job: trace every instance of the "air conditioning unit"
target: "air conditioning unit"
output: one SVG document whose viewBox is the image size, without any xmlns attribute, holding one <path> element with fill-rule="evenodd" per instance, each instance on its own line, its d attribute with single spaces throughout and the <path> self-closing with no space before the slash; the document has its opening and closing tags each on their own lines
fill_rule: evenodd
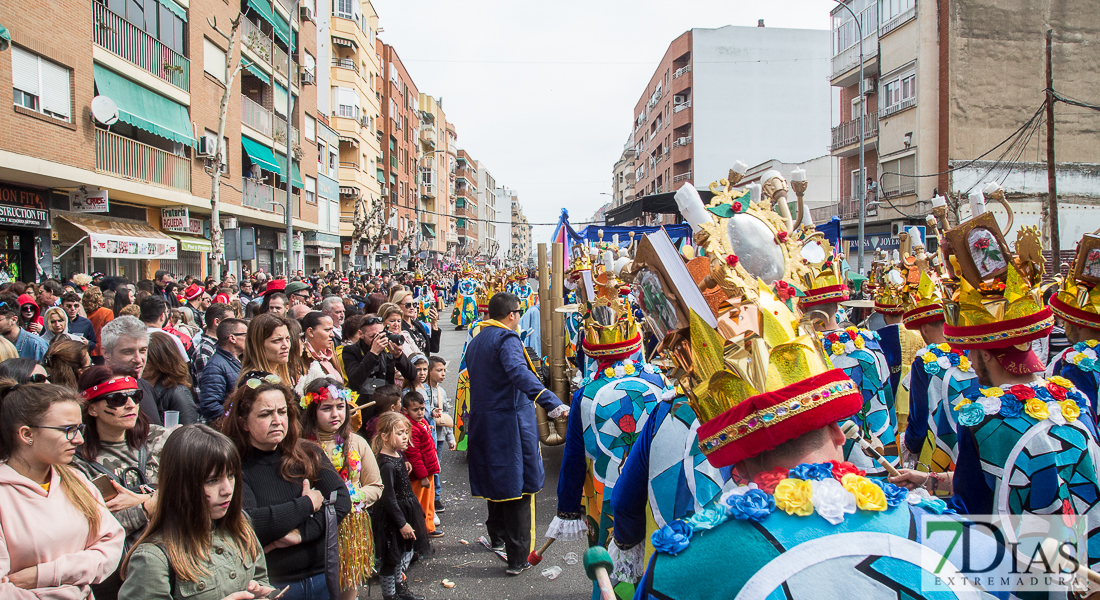
<svg viewBox="0 0 1100 600">
<path fill-rule="evenodd" d="M 687 102 L 687 97 L 682 95 L 675 95 L 673 99 L 673 104 L 678 105 L 683 104 Z"/>
<path fill-rule="evenodd" d="M 204 135 L 198 139 L 198 151 L 197 156 L 201 158 L 213 158 L 217 152 L 217 146 L 214 140 Z"/>
<path fill-rule="evenodd" d="M 300 77 L 301 85 L 311 85 L 315 84 L 315 74 L 312 70 L 308 69 L 304 66 L 300 66 Z"/>
<path fill-rule="evenodd" d="M 679 137 L 681 138 L 677 138 L 677 144 L 683 146 L 683 145 L 687 145 L 689 142 L 689 138 L 685 137 Z"/>
<path fill-rule="evenodd" d="M 864 79 L 863 85 L 864 95 L 872 95 L 876 93 L 876 83 L 874 77 L 869 77 Z"/>
<path fill-rule="evenodd" d="M 365 115 L 360 117 L 360 121 L 359 122 L 361 126 L 365 127 L 369 126 L 369 117 Z"/>
<path fill-rule="evenodd" d="M 300 16 L 303 21 L 310 20 L 308 21 L 313 21 L 314 17 L 313 12 L 313 8 L 310 6 L 300 6 Z"/>
</svg>

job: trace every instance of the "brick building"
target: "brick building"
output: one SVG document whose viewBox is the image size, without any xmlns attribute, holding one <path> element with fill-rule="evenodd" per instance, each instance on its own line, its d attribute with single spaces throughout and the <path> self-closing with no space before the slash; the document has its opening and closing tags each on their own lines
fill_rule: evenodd
<svg viewBox="0 0 1100 600">
<path fill-rule="evenodd" d="M 419 167 L 420 195 L 419 217 L 422 241 L 420 245 L 426 264 L 430 267 L 442 265 L 447 253 L 447 233 L 452 231 L 454 216 L 453 183 L 449 166 L 450 141 L 449 126 L 440 100 L 421 92 L 419 99 L 420 121 L 419 137 L 421 156 Z"/>
<path fill-rule="evenodd" d="M 419 92 L 394 48 L 378 39 L 376 44 L 381 60 L 381 76 L 385 79 L 380 83 L 381 103 L 381 122 L 378 130 L 381 134 L 383 157 L 383 173 L 387 181 L 383 186 L 383 195 L 387 198 L 386 218 L 389 234 L 386 242 L 389 252 L 387 257 L 379 257 L 380 263 L 392 267 L 406 264 L 410 255 L 416 251 L 416 234 L 420 228 L 417 219 L 419 197 L 416 174 L 420 153 L 419 131 L 420 127 Z"/>
</svg>

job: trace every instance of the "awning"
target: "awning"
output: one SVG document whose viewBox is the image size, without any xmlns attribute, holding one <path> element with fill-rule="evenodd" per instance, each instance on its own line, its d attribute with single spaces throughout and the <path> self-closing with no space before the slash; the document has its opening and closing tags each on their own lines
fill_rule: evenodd
<svg viewBox="0 0 1100 600">
<path fill-rule="evenodd" d="M 0 25 L 0 51 L 7 50 L 10 44 L 10 33 L 4 26 Z"/>
<path fill-rule="evenodd" d="M 347 135 L 339 135 L 338 137 L 339 141 L 348 143 L 353 146 L 358 147 L 359 143 L 355 137 Z"/>
<path fill-rule="evenodd" d="M 94 68 L 94 79 L 99 94 L 109 97 L 116 103 L 121 121 L 167 139 L 194 147 L 196 142 L 192 135 L 192 129 L 187 107 L 125 78 L 97 64 Z"/>
<path fill-rule="evenodd" d="M 177 259 L 178 241 L 146 224 L 122 222 L 113 220 L 65 215 L 58 216 L 88 234 L 93 258 L 164 259 Z"/>
<path fill-rule="evenodd" d="M 188 20 L 186 10 L 181 6 L 172 0 L 160 0 L 160 4 L 170 11 L 176 16 L 185 22 Z"/>
<path fill-rule="evenodd" d="M 357 48 L 357 44 L 354 40 L 341 37 L 333 35 L 332 38 L 333 44 L 348 47 L 353 47 Z"/>
<path fill-rule="evenodd" d="M 644 214 L 679 214 L 679 210 L 675 201 L 675 192 L 666 192 L 647 195 L 630 202 L 608 210 L 605 214 L 605 224 L 610 225 L 615 225 L 639 218 Z M 714 194 L 707 190 L 698 190 L 704 204 L 708 204 Z"/>
<path fill-rule="evenodd" d="M 208 239 L 187 235 L 179 235 L 173 234 L 172 237 L 179 241 L 179 250 L 191 252 L 212 252 L 212 244 Z"/>
<path fill-rule="evenodd" d="M 300 173 L 298 161 L 292 161 L 292 169 L 291 182 L 294 187 L 304 188 L 304 183 Z M 279 175 L 283 175 L 281 169 L 286 163 L 286 155 L 275 152 L 274 154 L 276 162 L 280 167 Z"/>
<path fill-rule="evenodd" d="M 287 89 L 276 82 L 274 86 L 274 100 L 273 107 L 275 112 L 286 117 L 288 97 L 287 96 Z"/>
<path fill-rule="evenodd" d="M 247 71 L 262 81 L 267 85 L 271 85 L 271 79 L 269 75 L 265 73 L 254 63 L 249 63 L 246 67 Z"/>
<path fill-rule="evenodd" d="M 274 27 L 275 23 L 272 7 L 270 0 L 247 0 L 247 4 L 269 23 Z"/>
<path fill-rule="evenodd" d="M 433 238 L 437 237 L 436 234 L 435 224 L 431 223 L 421 223 L 423 229 L 427 237 Z"/>
<path fill-rule="evenodd" d="M 286 44 L 290 48 L 290 41 L 291 27 L 289 22 L 278 12 L 273 13 L 275 23 L 273 23 L 275 35 Z"/>
<path fill-rule="evenodd" d="M 253 163 L 258 165 L 263 169 L 282 175 L 281 165 L 286 162 L 277 162 L 272 149 L 246 137 L 242 136 L 241 141 L 243 149 Z"/>
</svg>

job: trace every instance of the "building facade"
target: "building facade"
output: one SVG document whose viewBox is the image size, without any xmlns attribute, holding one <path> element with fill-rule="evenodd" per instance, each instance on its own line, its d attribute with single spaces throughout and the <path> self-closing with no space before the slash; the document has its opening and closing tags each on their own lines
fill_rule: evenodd
<svg viewBox="0 0 1100 600">
<path fill-rule="evenodd" d="M 461 257 L 473 258 L 479 254 L 481 239 L 481 227 L 479 222 L 478 189 L 478 180 L 477 161 L 471 158 L 464 149 L 458 149 L 457 154 L 455 175 L 456 179 L 455 189 L 456 193 L 456 228 L 458 240 L 457 254 Z"/>
<path fill-rule="evenodd" d="M 637 153 L 634 147 L 634 138 L 632 133 L 624 146 L 622 154 L 613 167 L 612 190 L 612 208 L 631 202 L 635 199 L 634 189 L 635 179 L 635 161 Z"/>
<path fill-rule="evenodd" d="M 532 267 L 535 261 L 534 250 L 532 243 L 532 228 L 523 212 L 522 206 L 515 191 L 511 190 L 510 198 L 511 212 L 511 246 L 509 259 L 513 264 Z"/>
<path fill-rule="evenodd" d="M 6 231 L 0 238 L 0 279 L 33 279 L 38 267 L 44 276 L 99 271 L 141 280 L 162 267 L 178 274 L 204 275 L 209 271 L 211 166 L 220 146 L 224 149 L 219 194 L 222 225 L 255 230 L 257 258 L 228 265 L 278 272 L 305 267 L 300 243 L 285 238 L 286 189 L 290 188 L 290 215 L 296 231 L 317 231 L 317 207 L 306 200 L 304 177 L 316 177 L 316 163 L 298 133 L 304 111 L 316 104 L 316 88 L 302 78 L 302 60 L 316 55 L 317 27 L 293 2 L 256 0 L 145 3 L 53 1 L 28 12 L 21 3 L 3 0 L 0 5 L 13 41 L 10 50 L 0 54 L 0 83 L 12 89 L 13 105 L 0 115 L 0 178 L 1 202 L 24 210 L 18 220 L 0 223 Z M 243 15 L 234 43 L 231 70 L 225 64 L 231 18 Z M 230 79 L 228 110 L 221 146 L 216 142 L 221 102 Z M 86 32 L 82 35 L 57 36 L 57 31 Z M 248 67 L 237 72 L 238 59 L 243 56 Z"/>
<path fill-rule="evenodd" d="M 419 137 L 421 156 L 419 168 L 420 196 L 420 223 L 422 239 L 421 247 L 423 259 L 428 266 L 434 267 L 443 265 L 448 251 L 446 235 L 450 230 L 454 212 L 454 206 L 449 194 L 452 184 L 448 164 L 449 149 L 448 122 L 440 100 L 421 92 L 419 99 L 420 125 Z"/>
<path fill-rule="evenodd" d="M 386 200 L 386 222 L 390 232 L 378 263 L 391 267 L 406 266 L 408 259 L 418 253 L 418 235 L 421 228 L 417 221 L 419 201 L 417 170 L 420 159 L 420 129 L 419 92 L 394 48 L 378 39 L 376 46 L 381 57 L 381 75 L 384 79 L 381 85 L 382 150 L 384 159 L 383 173 L 386 179 L 383 189 Z"/>
<path fill-rule="evenodd" d="M 496 194 L 496 182 L 483 162 L 478 161 L 477 165 L 478 179 L 478 185 L 477 189 L 479 212 L 479 226 L 482 232 L 479 255 L 493 263 L 500 254 L 501 244 L 497 234 L 497 226 L 498 216 L 496 208 L 497 203 Z"/>
</svg>

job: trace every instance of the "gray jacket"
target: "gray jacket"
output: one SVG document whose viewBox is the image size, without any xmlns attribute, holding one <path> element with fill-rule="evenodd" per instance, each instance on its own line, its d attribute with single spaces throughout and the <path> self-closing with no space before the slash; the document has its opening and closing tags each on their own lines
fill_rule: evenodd
<svg viewBox="0 0 1100 600">
<path fill-rule="evenodd" d="M 233 593 L 247 590 L 248 583 L 253 580 L 262 585 L 269 586 L 265 557 L 260 548 L 255 559 L 241 557 L 235 544 L 224 531 L 216 531 L 208 560 L 203 566 L 208 573 L 200 577 L 198 581 L 190 581 L 173 574 L 165 551 L 156 543 L 160 540 L 155 536 L 135 548 L 131 555 L 125 579 L 118 595 L 119 600 L 220 600 Z"/>
</svg>

